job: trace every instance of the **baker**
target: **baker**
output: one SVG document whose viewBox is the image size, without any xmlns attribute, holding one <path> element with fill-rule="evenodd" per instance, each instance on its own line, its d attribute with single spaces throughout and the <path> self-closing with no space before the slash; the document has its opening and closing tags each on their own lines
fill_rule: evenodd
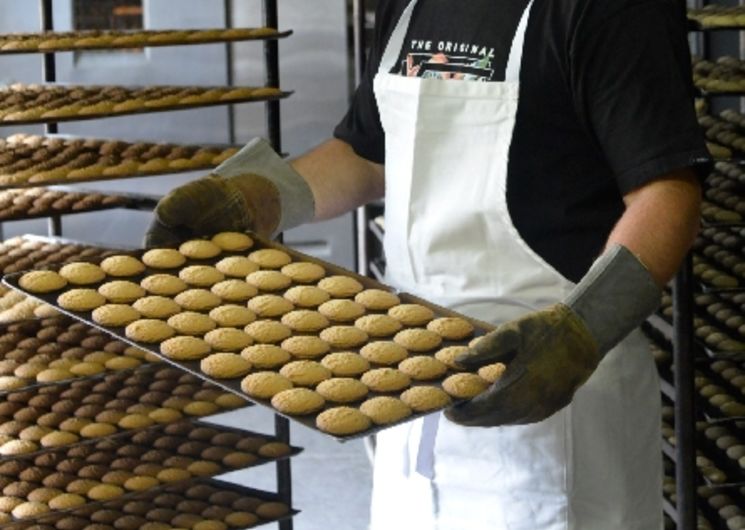
<svg viewBox="0 0 745 530">
<path fill-rule="evenodd" d="M 671 278 L 696 235 L 701 191 L 696 168 L 708 159 L 693 111 L 690 64 L 682 9 L 676 0 L 469 0 L 382 0 L 377 8 L 375 35 L 368 67 L 350 109 L 328 141 L 286 164 L 262 140 L 253 141 L 209 176 L 175 189 L 158 204 L 147 244 L 167 245 L 189 236 L 242 228 L 270 235 L 313 220 L 329 219 L 385 195 L 387 283 L 499 327 L 459 360 L 468 369 L 503 360 L 509 369 L 488 391 L 470 402 L 378 434 L 370 528 L 392 530 L 649 530 L 662 528 L 659 382 L 648 346 L 636 328 L 658 305 L 662 286 Z"/>
</svg>

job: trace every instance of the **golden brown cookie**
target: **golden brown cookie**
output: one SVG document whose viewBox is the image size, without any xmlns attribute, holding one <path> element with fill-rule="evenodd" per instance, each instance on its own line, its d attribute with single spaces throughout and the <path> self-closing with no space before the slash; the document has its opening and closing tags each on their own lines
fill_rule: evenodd
<svg viewBox="0 0 745 530">
<path fill-rule="evenodd" d="M 129 430 L 134 429 L 140 429 L 148 427 L 155 422 L 145 414 L 132 413 L 126 415 L 119 420 L 117 424 L 120 428 Z"/>
<path fill-rule="evenodd" d="M 424 306 L 417 304 L 402 304 L 392 307 L 388 311 L 388 315 L 399 321 L 404 325 L 409 326 L 420 326 L 424 325 L 430 321 L 435 317 L 434 312 L 430 309 Z"/>
<path fill-rule="evenodd" d="M 261 399 L 269 399 L 281 391 L 292 388 L 293 384 L 286 378 L 275 372 L 257 372 L 248 375 L 241 381 L 241 389 L 250 396 Z"/>
<path fill-rule="evenodd" d="M 295 357 L 302 359 L 311 359 L 323 356 L 329 351 L 329 344 L 318 337 L 314 336 L 293 336 L 282 341 L 281 346 Z"/>
<path fill-rule="evenodd" d="M 101 269 L 109 275 L 117 277 L 134 276 L 142 273 L 145 269 L 145 265 L 139 260 L 131 256 L 120 255 L 106 257 L 100 264 Z"/>
<path fill-rule="evenodd" d="M 153 318 L 166 319 L 180 312 L 181 310 L 180 306 L 171 299 L 163 296 L 147 296 L 141 298 L 134 302 L 133 307 L 136 310 L 143 316 L 147 318 Z"/>
<path fill-rule="evenodd" d="M 370 419 L 356 408 L 342 406 L 338 407 L 330 408 L 320 413 L 316 418 L 316 426 L 322 431 L 330 434 L 342 436 L 355 434 L 369 429 L 371 425 Z"/>
<path fill-rule="evenodd" d="M 414 386 L 408 389 L 401 394 L 400 399 L 410 407 L 414 412 L 427 412 L 444 408 L 450 405 L 451 400 L 448 394 L 439 387 L 427 385 Z"/>
<path fill-rule="evenodd" d="M 331 326 L 320 332 L 319 337 L 333 348 L 351 348 L 359 346 L 367 342 L 369 336 L 364 331 L 354 326 Z"/>
<path fill-rule="evenodd" d="M 241 511 L 231 513 L 225 517 L 225 523 L 232 528 L 245 528 L 253 526 L 259 522 L 259 517 L 253 513 Z"/>
<path fill-rule="evenodd" d="M 194 401 L 185 405 L 183 409 L 184 413 L 191 416 L 205 416 L 209 415 L 214 414 L 220 410 L 217 404 L 209 401 Z"/>
<path fill-rule="evenodd" d="M 166 424 L 172 423 L 182 418 L 182 414 L 178 411 L 170 408 L 163 407 L 154 410 L 148 413 L 148 417 L 157 423 Z"/>
<path fill-rule="evenodd" d="M 192 530 L 227 530 L 227 525 L 221 521 L 209 519 L 198 521 L 193 527 L 192 525 Z"/>
<path fill-rule="evenodd" d="M 117 430 L 115 426 L 110 424 L 96 422 L 98 423 L 92 423 L 85 426 L 80 430 L 80 435 L 85 438 L 96 438 L 101 437 L 108 436 L 116 432 Z"/>
<path fill-rule="evenodd" d="M 368 371 L 362 375 L 360 380 L 370 389 L 377 392 L 393 392 L 402 390 L 410 385 L 410 377 L 397 369 L 389 368 L 379 368 Z"/>
<path fill-rule="evenodd" d="M 136 283 L 124 280 L 117 280 L 102 284 L 97 291 L 106 298 L 110 303 L 130 303 L 145 295 L 145 290 Z"/>
<path fill-rule="evenodd" d="M 251 248 L 254 244 L 253 239 L 246 234 L 239 232 L 222 232 L 213 236 L 211 240 L 212 242 L 222 249 L 228 251 L 242 251 Z"/>
<path fill-rule="evenodd" d="M 411 415 L 412 411 L 410 407 L 404 402 L 397 398 L 386 396 L 379 396 L 367 400 L 360 405 L 360 411 L 367 416 L 377 425 L 383 425 L 393 423 L 401 420 Z"/>
<path fill-rule="evenodd" d="M 441 383 L 443 388 L 450 396 L 461 399 L 471 399 L 484 391 L 488 388 L 489 383 L 478 375 L 470 373 L 460 373 L 449 376 Z"/>
<path fill-rule="evenodd" d="M 125 334 L 128 338 L 139 342 L 150 343 L 155 343 L 163 341 L 171 337 L 175 334 L 175 330 L 161 320 L 153 319 L 141 319 L 128 324 L 125 329 Z"/>
<path fill-rule="evenodd" d="M 124 494 L 124 491 L 121 487 L 110 484 L 101 484 L 94 486 L 87 492 L 87 496 L 92 500 L 99 501 L 104 501 L 116 498 Z"/>
<path fill-rule="evenodd" d="M 229 352 L 241 350 L 253 343 L 252 337 L 243 331 L 235 328 L 217 328 L 204 335 L 204 340 L 215 350 Z"/>
<path fill-rule="evenodd" d="M 105 370 L 104 365 L 100 363 L 88 362 L 79 362 L 70 368 L 70 372 L 74 375 L 81 377 L 85 377 L 99 374 Z"/>
<path fill-rule="evenodd" d="M 260 270 L 249 274 L 246 278 L 246 282 L 260 290 L 265 291 L 276 291 L 285 289 L 290 286 L 292 281 L 291 278 L 276 270 Z"/>
<path fill-rule="evenodd" d="M 425 381 L 440 378 L 447 372 L 447 367 L 445 364 L 434 357 L 425 355 L 419 355 L 406 358 L 398 364 L 398 369 L 409 376 L 412 380 Z"/>
<path fill-rule="evenodd" d="M 397 333 L 394 337 L 394 341 L 410 351 L 419 352 L 424 352 L 432 350 L 440 346 L 442 339 L 437 333 L 425 329 L 417 328 L 403 330 Z"/>
<path fill-rule="evenodd" d="M 215 265 L 218 270 L 227 276 L 237 278 L 245 278 L 247 275 L 259 270 L 259 265 L 255 263 L 246 257 L 240 256 L 231 256 L 222 259 Z"/>
<path fill-rule="evenodd" d="M 129 357 L 115 357 L 115 358 L 108 360 L 105 364 L 106 369 L 114 371 L 123 370 L 127 370 L 135 368 L 141 365 L 143 363 L 141 361 L 135 358 Z"/>
<path fill-rule="evenodd" d="M 293 304 L 289 301 L 282 297 L 277 295 L 259 295 L 248 301 L 248 308 L 251 310 L 257 315 L 265 318 L 278 317 L 294 309 Z"/>
<path fill-rule="evenodd" d="M 398 296 L 393 293 L 379 289 L 366 289 L 355 296 L 354 300 L 369 310 L 378 311 L 387 310 L 396 305 L 400 304 L 400 300 Z"/>
<path fill-rule="evenodd" d="M 84 496 L 68 493 L 62 493 L 49 500 L 48 505 L 53 510 L 68 510 L 75 507 L 80 506 L 86 503 Z"/>
<path fill-rule="evenodd" d="M 41 438 L 40 442 L 43 447 L 57 447 L 76 443 L 79 439 L 76 433 L 59 431 L 54 431 L 47 434 Z"/>
<path fill-rule="evenodd" d="M 318 308 L 319 312 L 331 320 L 339 322 L 350 322 L 355 320 L 365 313 L 364 307 L 354 301 L 342 299 L 333 299 L 321 304 Z"/>
<path fill-rule="evenodd" d="M 291 257 L 286 253 L 277 249 L 268 248 L 255 251 L 249 254 L 248 258 L 259 265 L 260 267 L 268 269 L 279 269 L 292 261 Z"/>
<path fill-rule="evenodd" d="M 22 289 L 34 293 L 47 293 L 59 290 L 63 288 L 67 285 L 67 280 L 57 273 L 52 271 L 31 271 L 22 275 L 19 280 L 19 284 Z"/>
<path fill-rule="evenodd" d="M 290 353 L 275 345 L 267 344 L 257 344 L 249 346 L 242 350 L 241 355 L 246 360 L 255 367 L 261 369 L 272 369 L 283 365 L 291 359 Z"/>
<path fill-rule="evenodd" d="M 256 320 L 256 315 L 246 307 L 232 304 L 217 306 L 209 312 L 209 317 L 213 320 L 221 327 L 244 327 Z"/>
<path fill-rule="evenodd" d="M 368 387 L 357 379 L 349 377 L 338 377 L 324 380 L 316 387 L 316 391 L 326 400 L 339 403 L 347 403 L 363 399 L 368 393 Z"/>
<path fill-rule="evenodd" d="M 358 318 L 355 322 L 356 327 L 364 331 L 371 337 L 384 337 L 391 336 L 401 330 L 402 324 L 398 321 L 387 315 L 377 314 L 369 314 Z"/>
<path fill-rule="evenodd" d="M 140 318 L 140 313 L 127 304 L 105 304 L 93 310 L 92 315 L 93 321 L 104 326 L 117 327 L 125 326 L 130 323 Z"/>
<path fill-rule="evenodd" d="M 506 370 L 506 366 L 502 363 L 499 362 L 480 367 L 477 374 L 489 383 L 493 383 L 500 379 Z"/>
<path fill-rule="evenodd" d="M 57 302 L 60 307 L 73 311 L 91 311 L 100 306 L 106 304 L 106 298 L 93 289 L 82 289 L 72 289 L 61 294 L 57 297 Z"/>
<path fill-rule="evenodd" d="M 131 491 L 144 491 L 158 486 L 160 482 L 157 478 L 148 476 L 141 476 L 139 475 L 128 478 L 123 485 L 126 490 Z"/>
<path fill-rule="evenodd" d="M 257 295 L 257 290 L 254 286 L 244 281 L 235 279 L 229 279 L 217 283 L 211 287 L 211 291 L 225 301 L 230 302 L 243 302 Z"/>
<path fill-rule="evenodd" d="M 287 363 L 282 366 L 279 373 L 289 379 L 295 386 L 313 387 L 319 383 L 331 377 L 331 372 L 318 362 L 307 360 L 300 360 Z"/>
<path fill-rule="evenodd" d="M 186 262 L 186 258 L 178 251 L 174 249 L 163 248 L 161 249 L 153 249 L 149 250 L 142 255 L 142 261 L 149 267 L 157 269 L 172 269 L 181 267 Z"/>
<path fill-rule="evenodd" d="M 457 364 L 456 359 L 469 350 L 469 347 L 463 346 L 450 346 L 438 350 L 435 354 L 435 358 L 436 358 L 445 364 L 450 368 L 454 370 L 462 370 L 463 368 Z"/>
<path fill-rule="evenodd" d="M 37 517 L 45 513 L 49 512 L 49 508 L 47 504 L 40 502 L 23 502 L 17 505 L 11 512 L 14 518 L 19 519 L 27 519 Z"/>
<path fill-rule="evenodd" d="M 362 347 L 360 351 L 361 356 L 372 363 L 384 365 L 393 365 L 398 363 L 408 356 L 408 351 L 403 346 L 391 341 L 378 341 L 371 342 Z"/>
<path fill-rule="evenodd" d="M 146 291 L 153 295 L 168 296 L 173 296 L 184 291 L 188 288 L 187 284 L 182 280 L 175 276 L 167 274 L 155 274 L 144 278 L 140 284 Z"/>
<path fill-rule="evenodd" d="M 305 333 L 312 333 L 317 332 L 329 326 L 329 322 L 327 318 L 316 311 L 306 310 L 294 310 L 282 316 L 281 322 L 294 331 Z"/>
<path fill-rule="evenodd" d="M 321 395 L 314 391 L 306 388 L 291 388 L 277 393 L 272 397 L 271 402 L 273 407 L 283 413 L 293 415 L 303 415 L 313 413 L 323 408 L 325 401 Z"/>
<path fill-rule="evenodd" d="M 455 317 L 441 317 L 430 321 L 427 325 L 427 329 L 436 333 L 446 340 L 461 340 L 473 334 L 474 328 L 472 324 L 463 318 Z"/>
<path fill-rule="evenodd" d="M 289 288 L 284 294 L 284 297 L 291 301 L 294 304 L 299 307 L 306 307 L 304 308 L 316 307 L 329 300 L 330 297 L 328 293 L 317 287 L 304 285 Z"/>
<path fill-rule="evenodd" d="M 179 272 L 179 278 L 190 285 L 198 287 L 209 287 L 225 279 L 225 275 L 214 267 L 205 265 L 194 265 L 183 268 Z"/>
<path fill-rule="evenodd" d="M 222 251 L 220 247 L 210 241 L 194 239 L 184 242 L 179 247 L 179 252 L 188 258 L 195 259 L 208 259 L 218 256 Z"/>
<path fill-rule="evenodd" d="M 160 345 L 160 352 L 165 356 L 170 359 L 182 361 L 201 359 L 210 353 L 211 350 L 209 345 L 206 341 L 196 337 L 184 335 L 170 338 L 164 341 Z"/>
<path fill-rule="evenodd" d="M 251 363 L 240 355 L 232 353 L 214 353 L 201 360 L 200 367 L 201 371 L 210 376 L 220 379 L 240 377 L 245 375 L 251 370 Z"/>
<path fill-rule="evenodd" d="M 334 376 L 341 377 L 355 377 L 360 375 L 371 368 L 367 359 L 356 353 L 352 352 L 337 352 L 326 355 L 321 361 L 321 364 L 330 370 Z"/>
<path fill-rule="evenodd" d="M 248 324 L 243 330 L 248 334 L 258 343 L 267 343 L 272 344 L 281 342 L 290 336 L 293 332 L 288 327 L 281 323 L 271 320 L 260 320 Z"/>
<path fill-rule="evenodd" d="M 169 318 L 167 323 L 179 333 L 186 335 L 202 335 L 216 328 L 217 324 L 211 318 L 204 314 L 191 311 L 186 311 L 174 315 Z"/>
<path fill-rule="evenodd" d="M 282 267 L 281 272 L 291 278 L 294 282 L 306 284 L 316 282 L 325 276 L 325 271 L 323 267 L 317 264 L 309 262 L 295 262 Z"/>
<path fill-rule="evenodd" d="M 104 271 L 97 265 L 85 262 L 74 262 L 63 266 L 58 273 L 70 283 L 76 285 L 88 285 L 102 281 L 106 275 Z"/>
<path fill-rule="evenodd" d="M 176 303 L 180 305 L 184 309 L 190 311 L 208 311 L 216 307 L 221 304 L 221 298 L 206 289 L 195 288 L 186 290 L 178 294 L 174 299 Z"/>
<path fill-rule="evenodd" d="M 69 370 L 61 368 L 48 368 L 45 370 L 43 370 L 36 375 L 36 381 L 40 383 L 49 383 L 56 382 L 72 378 L 72 374 Z"/>
<path fill-rule="evenodd" d="M 349 298 L 354 296 L 364 289 L 363 285 L 357 280 L 351 277 L 338 275 L 335 275 L 324 278 L 318 282 L 317 286 L 328 293 L 333 297 L 338 298 Z"/>
</svg>

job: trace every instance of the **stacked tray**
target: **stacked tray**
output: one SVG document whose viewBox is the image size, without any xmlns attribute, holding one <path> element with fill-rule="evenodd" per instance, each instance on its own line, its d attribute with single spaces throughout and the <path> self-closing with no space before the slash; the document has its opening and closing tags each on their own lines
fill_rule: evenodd
<svg viewBox="0 0 745 530">
<path fill-rule="evenodd" d="M 728 159 L 734 156 L 738 157 L 742 157 L 745 152 L 745 136 L 742 131 L 745 118 L 738 112 L 729 109 L 716 116 L 704 112 L 699 114 L 698 118 L 699 124 L 704 130 L 710 152 L 715 159 Z"/>
<path fill-rule="evenodd" d="M 704 29 L 729 29 L 745 27 L 745 9 L 741 6 L 725 6 L 713 4 L 698 8 L 692 8 L 688 9 L 688 18 L 698 24 L 699 28 Z"/>
<path fill-rule="evenodd" d="M 745 228 L 731 228 L 709 227 L 702 230 L 694 245 L 694 254 L 698 261 L 714 271 L 703 276 L 705 270 L 701 272 L 700 279 L 707 289 L 720 290 L 742 288 L 745 278 L 745 258 L 742 253 L 742 249 L 745 248 Z M 715 273 L 718 268 L 721 274 Z"/>
<path fill-rule="evenodd" d="M 115 140 L 92 139 L 57 136 L 42 136 L 23 134 L 17 134 L 0 141 L 0 187 L 23 187 L 43 184 L 66 184 L 87 181 L 128 178 L 214 168 L 238 150 L 234 147 L 198 146 L 138 142 L 134 143 Z"/>
<path fill-rule="evenodd" d="M 83 86 L 46 84 L 14 84 L 0 89 L 0 120 L 6 124 L 26 124 L 70 121 L 153 112 L 187 109 L 208 106 L 255 101 L 268 101 L 286 97 L 290 94 L 273 87 L 206 87 L 152 86 L 143 88 L 115 86 Z"/>
<path fill-rule="evenodd" d="M 7 189 L 0 192 L 0 222 L 40 218 L 77 213 L 91 212 L 124 207 L 135 208 L 139 207 L 138 199 L 120 195 L 110 195 L 98 193 L 72 192 L 38 187 L 37 188 L 15 189 Z"/>
<path fill-rule="evenodd" d="M 291 35 L 290 31 L 280 32 L 273 28 L 262 27 L 256 28 L 153 30 L 119 31 L 82 30 L 65 32 L 23 33 L 13 33 L 0 36 L 0 54 L 12 54 L 23 53 L 128 48 L 197 44 L 251 40 L 261 40 L 282 38 Z"/>
<path fill-rule="evenodd" d="M 87 286 L 75 285 L 31 295 L 56 306 L 61 300 L 64 311 L 171 362 L 234 393 L 267 406 L 292 419 L 342 439 L 363 435 L 446 407 L 454 400 L 469 398 L 488 388 L 488 379 L 458 371 L 452 360 L 477 335 L 492 329 L 489 325 L 469 319 L 404 293 L 395 294 L 381 284 L 257 237 L 231 233 L 215 235 L 214 241 L 194 240 L 181 245 L 180 250 L 164 249 L 138 254 L 149 266 L 134 258 L 106 258 Z M 111 305 L 113 285 L 130 290 L 129 302 Z M 93 296 L 93 304 L 86 309 L 65 303 L 64 299 Z M 490 380 L 498 377 L 505 366 L 497 365 L 481 373 Z M 21 273 L 3 279 L 9 285 L 20 290 Z M 372 296 L 386 300 L 381 306 L 369 301 Z M 419 402 L 422 393 L 434 401 Z M 167 283 L 172 291 L 166 296 L 163 286 Z M 68 274 L 74 283 L 82 280 Z"/>
<path fill-rule="evenodd" d="M 737 58 L 729 56 L 723 56 L 718 58 L 716 62 L 712 62 L 707 60 L 697 59 L 693 61 L 693 77 L 695 86 L 706 93 L 740 93 L 745 91 L 745 63 L 741 60 Z"/>
</svg>

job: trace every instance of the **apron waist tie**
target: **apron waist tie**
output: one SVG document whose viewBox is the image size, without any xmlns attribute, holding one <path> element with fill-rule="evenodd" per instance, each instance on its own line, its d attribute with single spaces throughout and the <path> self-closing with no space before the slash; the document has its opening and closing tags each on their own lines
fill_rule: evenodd
<svg viewBox="0 0 745 530">
<path fill-rule="evenodd" d="M 440 413 L 436 413 L 423 417 L 422 430 L 417 450 L 415 472 L 420 475 L 430 480 L 434 479 L 434 447 L 439 425 Z"/>
</svg>

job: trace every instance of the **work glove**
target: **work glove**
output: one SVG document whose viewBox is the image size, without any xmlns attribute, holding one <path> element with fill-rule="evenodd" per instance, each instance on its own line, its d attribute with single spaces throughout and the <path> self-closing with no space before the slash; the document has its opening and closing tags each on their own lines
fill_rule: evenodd
<svg viewBox="0 0 745 530">
<path fill-rule="evenodd" d="M 661 291 L 648 271 L 635 255 L 621 245 L 615 245 L 605 252 L 563 302 L 503 324 L 485 336 L 471 349 L 455 360 L 465 369 L 474 371 L 483 366 L 499 362 L 507 365 L 505 372 L 489 389 L 472 400 L 451 407 L 445 414 L 453 422 L 467 426 L 491 426 L 528 424 L 546 419 L 569 404 L 575 393 L 591 376 L 606 353 L 649 316 L 659 304 Z"/>
<path fill-rule="evenodd" d="M 176 188 L 159 201 L 154 212 L 154 218 L 145 237 L 145 247 L 175 246 L 186 239 L 226 231 L 253 231 L 265 237 L 271 237 L 283 231 L 313 220 L 315 208 L 312 192 L 306 181 L 262 139 L 254 139 L 232 157 L 225 161 L 209 175 Z"/>
</svg>

